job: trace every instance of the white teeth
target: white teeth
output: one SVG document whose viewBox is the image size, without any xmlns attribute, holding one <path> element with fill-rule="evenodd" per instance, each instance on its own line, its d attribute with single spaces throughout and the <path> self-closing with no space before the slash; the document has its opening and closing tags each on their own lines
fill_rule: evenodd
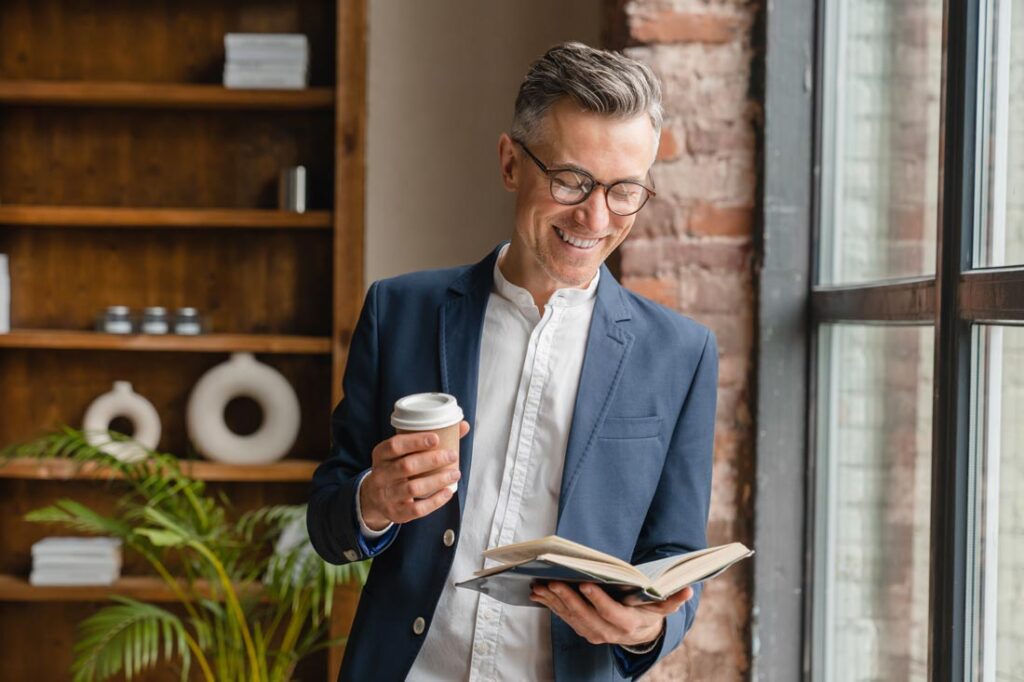
<svg viewBox="0 0 1024 682">
<path fill-rule="evenodd" d="M 600 241 L 599 239 L 585 240 L 576 238 L 569 235 L 560 229 L 555 227 L 556 232 L 562 240 L 570 244 L 579 248 L 588 249 L 596 245 Z"/>
</svg>

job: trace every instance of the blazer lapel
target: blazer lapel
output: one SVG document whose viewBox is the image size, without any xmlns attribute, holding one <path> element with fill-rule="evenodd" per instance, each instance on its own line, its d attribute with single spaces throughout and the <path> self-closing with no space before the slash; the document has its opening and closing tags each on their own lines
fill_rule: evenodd
<svg viewBox="0 0 1024 682">
<path fill-rule="evenodd" d="M 619 285 L 606 267 L 602 266 L 601 278 L 598 284 L 597 298 L 591 323 L 564 463 L 558 511 L 559 520 L 585 463 L 595 437 L 606 416 L 614 392 L 620 380 L 623 367 L 635 337 L 619 323 L 631 319 L 630 307 Z"/>
<path fill-rule="evenodd" d="M 479 360 L 484 318 L 489 295 L 493 284 L 493 269 L 500 246 L 486 258 L 472 267 L 461 277 L 449 286 L 446 300 L 439 310 L 440 375 L 442 390 L 456 397 L 467 422 L 474 425 L 479 369 Z M 460 512 L 464 507 L 470 472 L 473 435 L 473 430 L 460 442 L 460 469 L 462 476 L 458 491 Z"/>
</svg>

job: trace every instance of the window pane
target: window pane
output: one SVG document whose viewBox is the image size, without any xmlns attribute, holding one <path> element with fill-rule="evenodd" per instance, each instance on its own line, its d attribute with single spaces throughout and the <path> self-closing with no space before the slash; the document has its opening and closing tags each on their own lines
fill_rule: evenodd
<svg viewBox="0 0 1024 682">
<path fill-rule="evenodd" d="M 942 0 L 853 0 L 826 4 L 826 29 L 823 74 L 822 195 L 820 223 L 819 284 L 844 284 L 934 273 L 939 175 L 939 135 L 942 53 Z"/>
<path fill-rule="evenodd" d="M 1024 264 L 1024 192 L 1020 191 L 1024 178 L 1024 0 L 992 0 L 985 31 L 988 56 L 983 73 L 984 100 L 987 105 L 987 114 L 982 118 L 983 134 L 990 143 L 980 146 L 983 190 L 982 218 L 975 250 L 975 266 L 980 267 L 993 267 Z"/>
<path fill-rule="evenodd" d="M 1024 425 L 1020 407 L 1024 402 L 1024 328 L 989 327 L 981 335 L 984 354 L 977 369 L 983 378 L 979 385 L 974 420 L 985 455 L 984 473 L 979 483 L 984 493 L 977 497 L 988 507 L 982 509 L 978 559 L 982 567 L 981 594 L 976 597 L 975 608 L 979 613 L 981 653 L 984 674 L 975 678 L 1005 681 L 1024 679 L 1024 570 Z"/>
<path fill-rule="evenodd" d="M 880 680 L 927 680 L 928 636 L 933 328 L 836 325 L 822 330 L 819 374 L 820 418 L 817 452 L 814 624 L 814 679 L 841 682 L 876 682 Z"/>
</svg>

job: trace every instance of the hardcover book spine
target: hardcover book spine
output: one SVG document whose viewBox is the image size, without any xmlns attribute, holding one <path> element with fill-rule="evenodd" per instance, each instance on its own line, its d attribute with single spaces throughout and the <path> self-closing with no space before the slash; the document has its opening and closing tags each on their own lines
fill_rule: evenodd
<svg viewBox="0 0 1024 682">
<path fill-rule="evenodd" d="M 0 254 L 0 333 L 8 333 L 10 330 L 10 282 L 8 258 L 7 254 Z"/>
</svg>

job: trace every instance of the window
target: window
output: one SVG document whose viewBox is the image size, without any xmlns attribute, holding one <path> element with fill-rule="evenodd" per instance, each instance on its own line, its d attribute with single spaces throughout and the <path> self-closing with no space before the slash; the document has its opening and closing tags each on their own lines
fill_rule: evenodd
<svg viewBox="0 0 1024 682">
<path fill-rule="evenodd" d="M 821 649 L 818 679 L 840 682 L 848 680 L 926 680 L 928 628 L 933 338 L 930 327 L 827 325 L 819 330 L 819 393 L 829 404 L 818 411 L 821 419 L 819 452 L 827 453 L 817 470 L 819 568 L 815 583 L 824 586 L 816 617 Z"/>
<path fill-rule="evenodd" d="M 941 88 L 942 0 L 851 0 L 823 4 L 825 40 L 822 57 L 822 204 L 818 280 L 819 284 L 841 284 L 929 274 L 934 272 L 938 197 L 940 96 Z"/>
<path fill-rule="evenodd" d="M 981 96 L 979 132 L 982 141 L 979 162 L 980 188 L 983 194 L 974 251 L 974 264 L 978 267 L 995 267 L 1024 264 L 1024 192 L 1019 191 L 1024 184 L 1024 0 L 993 0 L 983 17 L 981 29 L 984 41 L 979 74 Z"/>
<path fill-rule="evenodd" d="M 978 625 L 975 637 L 976 663 L 980 679 L 1009 680 L 1020 679 L 1024 664 L 1024 620 L 1019 605 L 1024 602 L 1024 427 L 1019 408 L 1024 402 L 1024 327 L 987 326 L 977 328 L 976 340 L 979 351 L 976 364 L 978 383 L 972 413 L 978 438 L 975 444 L 983 464 L 979 482 L 979 526 L 974 554 L 979 576 L 979 592 L 974 598 L 975 620 Z"/>
<path fill-rule="evenodd" d="M 809 553 L 803 676 L 811 680 L 854 682 L 885 680 L 1015 680 L 1024 677 L 1024 488 L 1024 327 L 1024 115 L 1024 0 L 851 0 L 818 3 L 814 161 L 807 168 L 814 190 L 810 333 L 812 358 L 808 388 L 814 415 L 807 440 L 811 495 L 806 507 Z M 767 96 L 766 117 L 772 119 L 771 96 Z M 769 243 L 774 225 L 766 218 Z M 766 147 L 773 129 L 766 123 Z"/>
</svg>

